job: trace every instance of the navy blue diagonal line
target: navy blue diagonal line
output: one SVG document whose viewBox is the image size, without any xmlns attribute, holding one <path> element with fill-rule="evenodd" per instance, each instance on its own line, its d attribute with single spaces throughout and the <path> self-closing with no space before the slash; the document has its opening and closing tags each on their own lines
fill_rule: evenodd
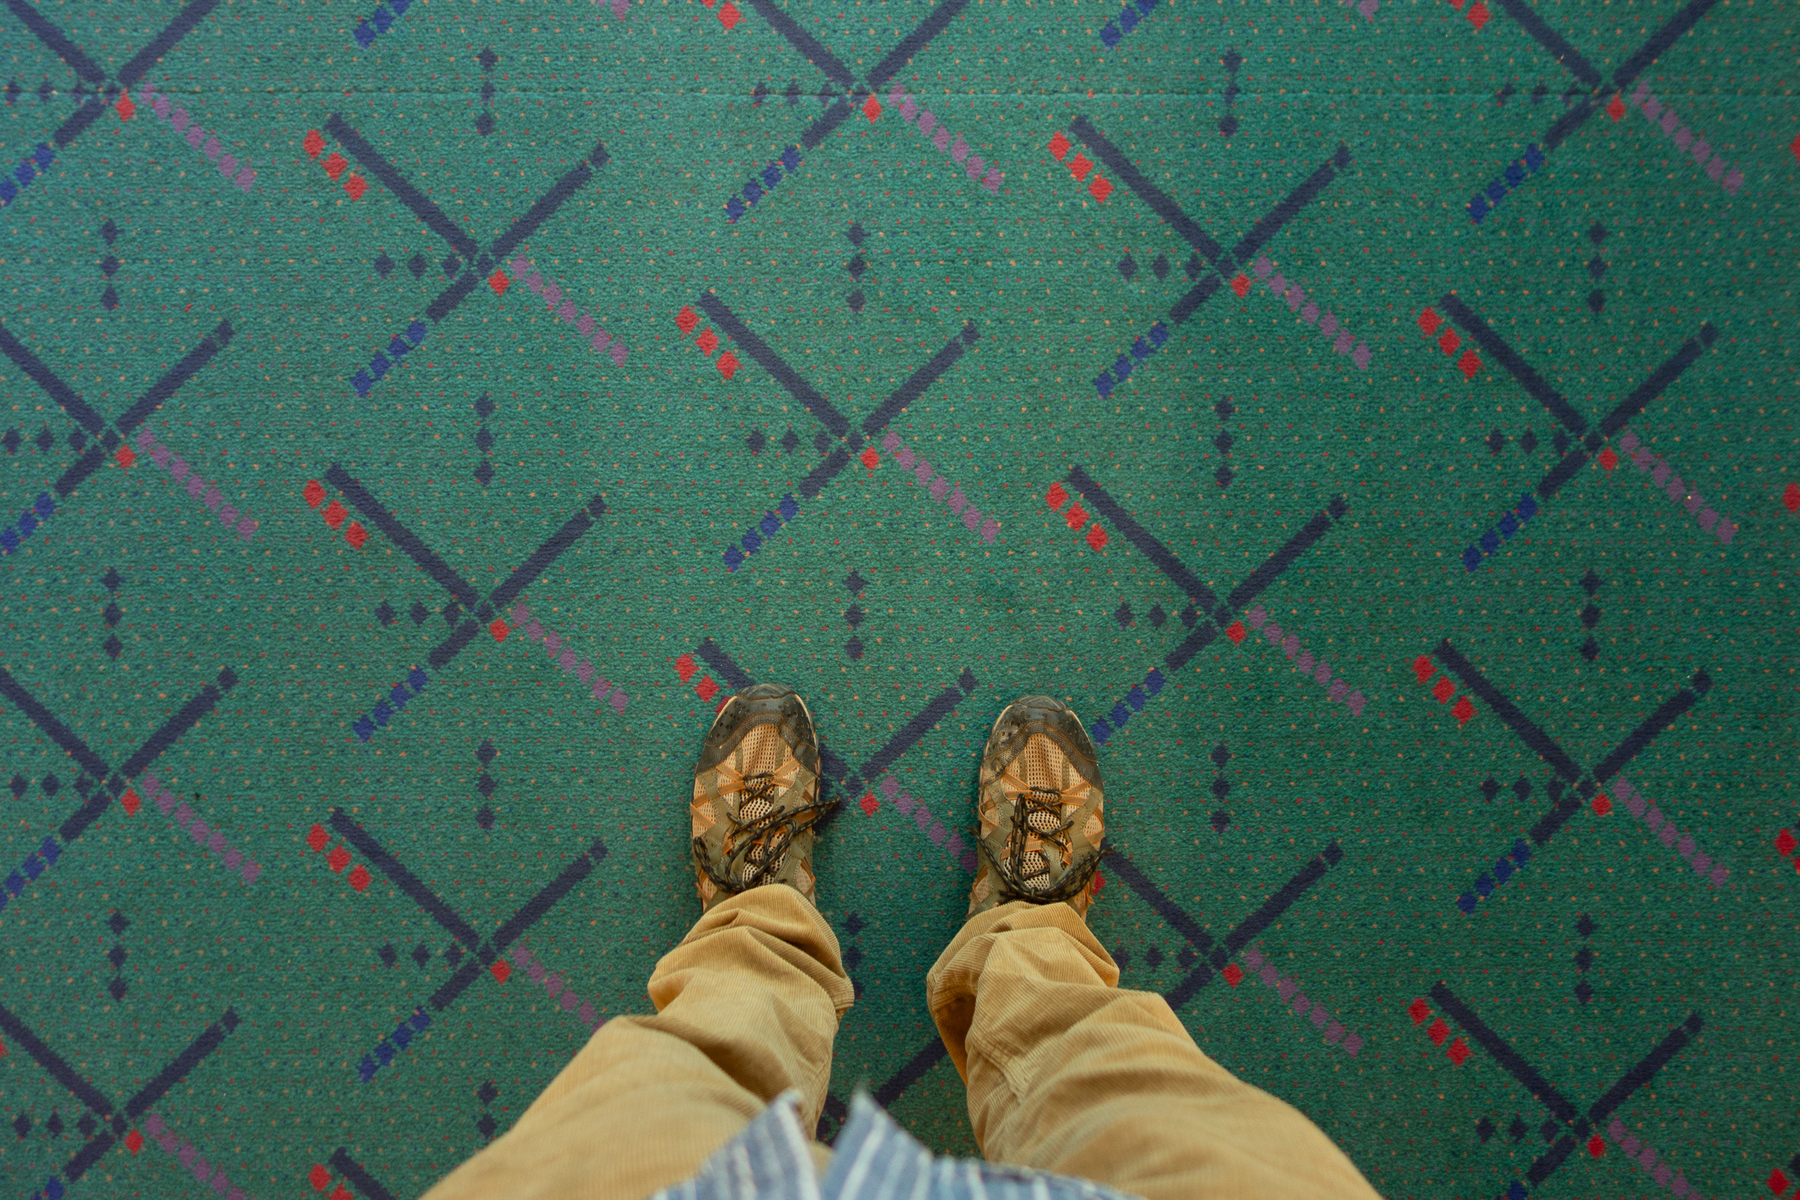
<svg viewBox="0 0 1800 1200">
<path fill-rule="evenodd" d="M 105 73 L 86 52 L 76 45 L 58 28 L 41 15 L 27 0 L 5 0 L 7 6 L 44 45 L 70 66 L 81 79 L 89 83 L 99 84 L 107 81 Z"/>
<path fill-rule="evenodd" d="M 1539 482 L 1535 489 L 1541 499 L 1550 499 L 1591 460 L 1589 455 L 1577 447 L 1562 457 Z"/>
<path fill-rule="evenodd" d="M 709 637 L 702 640 L 695 653 L 725 680 L 734 691 L 743 689 L 753 685 L 753 679 L 735 663 L 731 657 Z"/>
<path fill-rule="evenodd" d="M 1441 981 L 1432 985 L 1429 993 L 1433 1001 L 1461 1025 L 1473 1040 L 1555 1116 L 1565 1124 L 1573 1124 L 1580 1115 L 1577 1107 L 1510 1046 L 1507 1042 Z"/>
<path fill-rule="evenodd" d="M 947 1049 L 940 1038 L 933 1038 L 929 1043 L 913 1056 L 892 1076 L 873 1092 L 873 1099 L 885 1109 L 890 1108 L 902 1094 L 947 1056 Z"/>
<path fill-rule="evenodd" d="M 404 893 L 470 951 L 477 952 L 482 948 L 482 940 L 468 922 L 399 861 L 380 843 L 341 808 L 333 808 L 327 823 L 382 872 Z"/>
<path fill-rule="evenodd" d="M 161 1099 L 170 1089 L 222 1045 L 227 1033 L 236 1027 L 239 1018 L 228 1008 L 219 1021 L 209 1025 L 146 1085 L 125 1103 L 125 1114 L 134 1121 Z"/>
<path fill-rule="evenodd" d="M 871 438 L 914 402 L 960 359 L 966 348 L 979 338 L 979 330 L 970 323 L 910 376 L 862 421 L 862 431 Z"/>
<path fill-rule="evenodd" d="M 840 86 L 848 90 L 856 85 L 856 77 L 844 63 L 797 22 L 769 0 L 748 0 L 748 2 L 765 21 L 799 53 Z"/>
<path fill-rule="evenodd" d="M 1679 690 L 1633 730 L 1627 737 L 1591 771 L 1595 782 L 1605 783 L 1697 701 L 1696 693 L 1685 687 Z"/>
<path fill-rule="evenodd" d="M 1232 592 L 1225 605 L 1232 611 L 1240 611 L 1279 577 L 1303 554 L 1321 539 L 1333 527 L 1333 521 L 1326 511 L 1317 513 L 1279 548 Z"/>
<path fill-rule="evenodd" d="M 234 332 L 229 320 L 221 322 L 147 390 L 115 423 L 120 433 L 129 434 L 166 402 L 190 379 L 212 360 L 232 339 Z"/>
<path fill-rule="evenodd" d="M 534 924 L 594 870 L 596 864 L 607 852 L 604 846 L 597 844 L 591 851 L 577 855 L 573 861 L 534 895 L 510 918 L 497 929 L 490 942 L 494 951 L 502 953 L 521 935 Z"/>
<path fill-rule="evenodd" d="M 14 1043 L 23 1049 L 60 1085 L 102 1120 L 108 1118 L 117 1110 L 114 1104 L 96 1087 L 76 1072 L 72 1066 L 36 1035 L 30 1027 L 4 1005 L 0 1003 L 0 1027 Z"/>
<path fill-rule="evenodd" d="M 865 762 L 860 773 L 864 780 L 873 780 L 899 758 L 936 725 L 953 713 L 965 694 L 958 686 L 952 685 L 943 690 L 901 728 Z"/>
<path fill-rule="evenodd" d="M 1560 423 L 1578 437 L 1587 431 L 1588 422 L 1563 396 L 1537 373 L 1486 321 L 1467 306 L 1453 293 L 1446 293 L 1440 298 L 1439 305 L 1482 349 L 1498 362 L 1535 399 Z"/>
<path fill-rule="evenodd" d="M 1615 71 L 1614 82 L 1617 89 L 1624 90 L 1646 68 L 1670 48 L 1683 35 L 1693 28 L 1718 0 L 1692 0 L 1656 32 Z"/>
<path fill-rule="evenodd" d="M 594 516 L 605 511 L 604 500 L 597 496 L 590 500 L 588 507 L 575 513 L 497 587 L 489 597 L 489 601 L 496 609 L 506 609 L 517 596 L 534 583 L 595 524 Z"/>
<path fill-rule="evenodd" d="M 1104 860 L 1106 873 L 1123 881 L 1161 916 L 1168 925 L 1179 933 L 1202 955 L 1211 951 L 1215 944 L 1214 939 L 1177 905 L 1124 854 L 1115 851 Z"/>
<path fill-rule="evenodd" d="M 1601 78 L 1599 71 L 1559 33 L 1548 25 L 1524 0 L 1496 0 L 1497 4 L 1510 16 L 1535 40 L 1582 82 L 1591 88 L 1600 86 Z"/>
<path fill-rule="evenodd" d="M 345 495 L 364 517 L 408 556 L 429 576 L 463 605 L 471 607 L 478 603 L 478 594 L 474 586 L 452 568 L 414 533 L 400 522 L 366 487 L 335 461 L 325 472 L 325 479 Z"/>
<path fill-rule="evenodd" d="M 1631 392 L 1601 423 L 1599 431 L 1602 436 L 1610 438 L 1684 373 L 1699 357 L 1703 350 L 1703 342 L 1710 343 L 1713 333 L 1711 325 L 1703 325 L 1701 339 L 1687 338 L 1676 353 L 1656 368 L 1646 380 Z"/>
<path fill-rule="evenodd" d="M 1077 463 L 1071 467 L 1065 478 L 1092 506 L 1096 511 L 1140 551 L 1179 589 L 1195 601 L 1209 618 L 1218 602 L 1214 593 L 1163 544 L 1143 527 L 1100 485 Z"/>
<path fill-rule="evenodd" d="M 1552 766 L 1561 777 L 1571 784 L 1582 778 L 1580 768 L 1554 741 L 1544 730 L 1529 719 L 1444 638 L 1432 654 L 1454 674 L 1533 750 Z"/>
<path fill-rule="evenodd" d="M 99 436 L 107 426 L 104 419 L 74 390 L 6 329 L 0 324 L 0 350 L 71 417 L 92 435 Z"/>
<path fill-rule="evenodd" d="M 877 89 L 901 69 L 909 61 L 926 48 L 937 35 L 962 13 L 970 0 L 939 0 L 927 18 L 901 41 L 868 73 L 867 86 L 872 90 Z"/>
<path fill-rule="evenodd" d="M 109 771 L 107 764 L 77 735 L 24 688 L 4 667 L 0 665 L 0 692 L 95 779 L 104 779 Z"/>
<path fill-rule="evenodd" d="M 819 419 L 834 436 L 842 437 L 850 428 L 847 418 L 748 326 L 736 313 L 710 292 L 702 292 L 697 301 L 698 307 L 768 373 L 799 403 Z"/>
<path fill-rule="evenodd" d="M 370 1174 L 367 1169 L 350 1156 L 344 1148 L 340 1147 L 334 1150 L 329 1160 L 333 1169 L 351 1183 L 355 1192 L 369 1200 L 395 1200 L 394 1195 Z"/>
<path fill-rule="evenodd" d="M 1324 875 L 1330 862 L 1341 856 L 1341 850 L 1334 840 L 1321 855 L 1314 858 L 1226 936 L 1223 943 L 1230 953 L 1235 954 L 1260 935 Z"/>
<path fill-rule="evenodd" d="M 131 88 L 147 73 L 149 69 L 214 10 L 220 0 L 193 0 L 182 9 L 170 24 L 121 68 L 117 80 L 123 87 Z"/>
<path fill-rule="evenodd" d="M 1232 249 L 1233 257 L 1240 263 L 1247 262 L 1251 256 L 1261 249 L 1307 205 L 1314 201 L 1336 177 L 1338 168 L 1346 167 L 1352 162 L 1347 146 L 1340 143 L 1331 160 L 1315 169 L 1313 173 L 1303 180 L 1267 214 L 1256 222 L 1249 233 Z"/>
<path fill-rule="evenodd" d="M 543 195 L 536 200 L 523 216 L 493 242 L 488 252 L 496 259 L 503 259 L 517 246 L 529 237 L 570 198 L 593 178 L 593 169 L 584 162 L 563 176 Z"/>
<path fill-rule="evenodd" d="M 235 673 L 228 668 L 221 673 L 220 686 L 206 685 L 170 717 L 120 768 L 120 773 L 127 778 L 136 778 L 193 727 L 216 706 L 222 695 L 236 679 Z"/>
<path fill-rule="evenodd" d="M 1083 115 L 1078 115 L 1071 120 L 1071 128 L 1099 161 L 1136 194 L 1184 240 L 1210 262 L 1216 262 L 1223 252 L 1221 247 L 1184 213 L 1175 200 L 1159 188 Z"/>
<path fill-rule="evenodd" d="M 337 113 L 332 113 L 326 121 L 325 130 L 346 147 L 352 156 L 422 222 L 444 239 L 466 259 L 473 259 L 480 251 L 472 236 L 448 217 L 434 202 L 408 180 L 355 129 Z"/>
<path fill-rule="evenodd" d="M 1699 1012 L 1692 1012 L 1682 1025 L 1672 1030 L 1599 1099 L 1589 1108 L 1588 1119 L 1597 1125 L 1613 1113 L 1633 1092 L 1647 1083 L 1704 1028 L 1704 1020 Z"/>
<path fill-rule="evenodd" d="M 98 97 L 89 97 L 59 126 L 52 136 L 53 143 L 59 148 L 64 148 L 71 144 L 106 111 L 107 107 Z"/>
</svg>

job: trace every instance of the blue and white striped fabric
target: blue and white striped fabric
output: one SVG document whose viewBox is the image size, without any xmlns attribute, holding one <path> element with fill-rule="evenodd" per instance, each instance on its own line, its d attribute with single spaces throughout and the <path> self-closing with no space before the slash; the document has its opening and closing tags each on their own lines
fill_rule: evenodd
<svg viewBox="0 0 1800 1200">
<path fill-rule="evenodd" d="M 715 1153 L 694 1178 L 657 1193 L 651 1200 L 1135 1200 L 1124 1194 L 1084 1180 L 977 1160 L 938 1158 L 904 1132 L 864 1092 L 855 1094 L 849 1120 L 837 1140 L 831 1169 L 821 1181 L 815 1171 L 808 1138 L 799 1121 L 799 1092 L 789 1091 L 776 1098 L 738 1137 Z"/>
</svg>

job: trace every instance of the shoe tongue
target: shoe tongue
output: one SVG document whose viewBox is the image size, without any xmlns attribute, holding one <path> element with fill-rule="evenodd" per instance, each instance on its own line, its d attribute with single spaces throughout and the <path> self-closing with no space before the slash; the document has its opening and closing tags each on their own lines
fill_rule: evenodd
<svg viewBox="0 0 1800 1200">
<path fill-rule="evenodd" d="M 747 732 L 740 743 L 738 751 L 741 774 L 746 778 L 756 775 L 773 774 L 789 755 L 789 748 L 781 736 L 776 723 L 767 723 L 753 727 Z"/>
<path fill-rule="evenodd" d="M 1033 734 L 1027 739 L 1014 768 L 1017 773 L 1033 791 L 1060 791 L 1064 783 L 1067 759 L 1062 750 L 1052 739 L 1041 734 Z"/>
</svg>

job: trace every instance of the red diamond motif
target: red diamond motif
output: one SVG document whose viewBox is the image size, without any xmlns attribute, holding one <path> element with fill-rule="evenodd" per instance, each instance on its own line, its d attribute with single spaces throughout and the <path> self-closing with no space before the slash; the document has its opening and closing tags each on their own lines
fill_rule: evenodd
<svg viewBox="0 0 1800 1200">
<path fill-rule="evenodd" d="M 726 351 L 717 360 L 717 367 L 724 378 L 728 380 L 732 378 L 741 364 L 732 352 Z"/>
<path fill-rule="evenodd" d="M 1783 503 L 1790 513 L 1800 512 L 1800 485 L 1789 483 L 1782 496 Z"/>
<path fill-rule="evenodd" d="M 1408 1008 L 1408 1012 L 1416 1026 L 1423 1023 L 1430 1014 L 1430 1009 L 1427 1002 L 1420 996 L 1414 1000 Z"/>
<path fill-rule="evenodd" d="M 1442 1019 L 1436 1019 L 1427 1030 L 1427 1035 L 1433 1043 L 1439 1045 L 1443 1044 L 1449 1033 L 1449 1028 Z"/>
<path fill-rule="evenodd" d="M 503 959 L 497 959 L 489 968 L 490 972 L 498 982 L 505 983 L 511 975 L 511 966 Z"/>
<path fill-rule="evenodd" d="M 348 851 L 341 845 L 332 850 L 327 860 L 330 868 L 334 873 L 341 873 L 350 863 L 351 857 Z"/>
<path fill-rule="evenodd" d="M 358 864 L 351 871 L 348 877 L 348 881 L 353 889 L 359 893 L 364 892 L 371 881 L 371 875 L 363 865 Z"/>
<path fill-rule="evenodd" d="M 328 1170 L 321 1164 L 314 1164 L 309 1172 L 308 1179 L 316 1191 L 322 1191 L 330 1182 L 331 1176 Z M 317 136 L 315 132 L 312 136 Z"/>
<path fill-rule="evenodd" d="M 710 702 L 720 689 L 720 685 L 712 679 L 709 675 L 705 675 L 696 686 L 696 692 L 703 701 Z"/>
<path fill-rule="evenodd" d="M 326 493 L 320 482 L 315 479 L 308 482 L 302 494 L 309 506 L 316 509 L 324 501 Z"/>
<path fill-rule="evenodd" d="M 706 355 L 710 357 L 719 344 L 719 338 L 715 332 L 708 328 L 701 333 L 696 340 L 695 344 Z"/>
<path fill-rule="evenodd" d="M 1053 137 L 1049 144 L 1049 150 L 1058 161 L 1062 161 L 1066 156 L 1073 143 L 1059 130 Z M 1797 139 L 1796 146 L 1800 148 L 1800 139 Z M 1800 156 L 1800 150 L 1796 150 L 1797 156 Z"/>
<path fill-rule="evenodd" d="M 361 549 L 366 542 L 368 535 L 366 530 L 358 522 L 352 521 L 345 532 L 345 540 L 356 549 Z"/>
<path fill-rule="evenodd" d="M 1443 319 L 1429 307 L 1422 311 L 1418 318 L 1418 324 L 1425 337 L 1432 337 L 1443 323 Z"/>
<path fill-rule="evenodd" d="M 1468 380 L 1472 379 L 1479 370 L 1481 365 L 1479 357 L 1471 350 L 1466 350 L 1456 364 Z"/>
<path fill-rule="evenodd" d="M 1437 343 L 1442 351 L 1447 355 L 1452 355 L 1461 345 L 1461 338 L 1452 330 L 1446 330 L 1442 336 L 1438 338 Z"/>
<path fill-rule="evenodd" d="M 1790 857 L 1794 854 L 1797 844 L 1795 836 L 1792 831 L 1784 828 L 1777 835 L 1775 844 L 1779 854 L 1784 857 Z"/>
<path fill-rule="evenodd" d="M 1075 158 L 1069 161 L 1068 166 L 1071 173 L 1078 180 L 1084 180 L 1088 174 L 1094 167 L 1094 163 L 1084 155 L 1078 153 Z"/>
<path fill-rule="evenodd" d="M 865 448 L 860 456 L 860 460 L 865 467 L 873 472 L 879 465 L 880 457 L 872 445 Z"/>
<path fill-rule="evenodd" d="M 1250 278 L 1240 271 L 1233 279 L 1230 285 L 1233 291 L 1241 298 L 1246 297 L 1251 285 Z"/>
<path fill-rule="evenodd" d="M 334 151 L 322 164 L 327 174 L 334 182 L 338 180 L 349 165 L 347 160 L 339 153 Z"/>
<path fill-rule="evenodd" d="M 1467 18 L 1477 31 L 1484 26 L 1489 19 L 1490 14 L 1486 5 L 1478 1 L 1468 11 Z"/>
<path fill-rule="evenodd" d="M 1460 698 L 1452 708 L 1451 712 L 1458 722 L 1459 726 L 1467 724 L 1475 714 L 1475 710 L 1470 700 L 1466 696 Z"/>
<path fill-rule="evenodd" d="M 353 200 L 360 200 L 367 190 L 367 183 L 360 176 L 352 173 L 344 184 L 343 189 Z"/>
<path fill-rule="evenodd" d="M 1108 536 L 1100 525 L 1096 524 L 1090 528 L 1086 541 L 1090 548 L 1097 552 L 1103 550 L 1108 541 Z"/>
<path fill-rule="evenodd" d="M 1617 454 L 1610 445 L 1604 448 L 1598 457 L 1599 464 L 1609 473 L 1617 467 L 1619 460 Z"/>
<path fill-rule="evenodd" d="M 1412 665 L 1412 669 L 1415 676 L 1421 684 L 1429 683 L 1435 672 L 1435 668 L 1429 656 L 1422 655 L 1415 659 Z"/>
<path fill-rule="evenodd" d="M 1447 703 L 1455 693 L 1455 686 L 1448 677 L 1441 677 L 1432 689 L 1432 695 L 1442 703 Z"/>
<path fill-rule="evenodd" d="M 1235 963 L 1230 963 L 1223 969 L 1222 974 L 1229 985 L 1236 988 L 1242 980 L 1244 975 L 1242 968 Z"/>
<path fill-rule="evenodd" d="M 721 22 L 728 31 L 742 20 L 742 15 L 735 5 L 728 0 L 719 10 L 718 15 Z"/>
<path fill-rule="evenodd" d="M 1785 1192 L 1789 1181 L 1783 1172 L 1778 1168 L 1773 1170 L 1768 1181 L 1769 1191 L 1778 1196 Z"/>
<path fill-rule="evenodd" d="M 136 456 L 130 444 L 122 444 L 114 457 L 122 467 L 129 468 L 135 464 Z"/>
<path fill-rule="evenodd" d="M 354 1193 L 350 1192 L 346 1187 L 339 1185 L 331 1193 L 328 1200 L 355 1200 Z"/>
<path fill-rule="evenodd" d="M 124 1143 L 130 1153 L 136 1155 L 142 1148 L 144 1141 L 143 1135 L 137 1130 L 133 1128 L 127 1136 Z"/>
<path fill-rule="evenodd" d="M 684 653 L 673 663 L 682 683 L 686 684 L 696 670 L 697 665 L 692 655 Z"/>
<path fill-rule="evenodd" d="M 141 805 L 141 800 L 135 790 L 128 788 L 120 797 L 121 803 L 128 815 L 135 815 Z"/>
<path fill-rule="evenodd" d="M 331 528 L 336 529 L 341 526 L 348 515 L 347 511 L 338 501 L 333 501 L 326 509 L 323 515 L 325 521 Z"/>
<path fill-rule="evenodd" d="M 1060 483 L 1053 483 L 1046 494 L 1046 503 L 1054 510 L 1059 510 L 1068 498 L 1068 493 Z"/>
<path fill-rule="evenodd" d="M 1471 1053 L 1470 1049 L 1462 1038 L 1458 1037 L 1452 1043 L 1445 1052 L 1455 1065 L 1460 1066 L 1467 1060 Z"/>
<path fill-rule="evenodd" d="M 1600 1135 L 1596 1134 L 1590 1138 L 1586 1148 L 1591 1157 L 1602 1157 L 1605 1153 L 1605 1141 Z"/>
<path fill-rule="evenodd" d="M 1089 191 L 1098 201 L 1105 201 L 1114 189 L 1112 184 L 1102 176 L 1096 174 L 1089 187 Z"/>
<path fill-rule="evenodd" d="M 488 278 L 487 282 L 493 292 L 497 295 L 503 295 L 510 285 L 510 280 L 501 269 L 496 268 Z"/>
<path fill-rule="evenodd" d="M 874 94 L 871 94 L 862 106 L 861 110 L 867 119 L 872 123 L 877 120 L 882 110 L 881 106 Z"/>
<path fill-rule="evenodd" d="M 1610 118 L 1616 122 L 1622 119 L 1627 109 L 1620 94 L 1616 94 L 1607 106 L 1606 111 Z"/>
<path fill-rule="evenodd" d="M 1797 136 L 1794 141 L 1790 144 L 1790 150 L 1798 162 L 1800 159 L 1800 136 Z"/>
<path fill-rule="evenodd" d="M 676 317 L 676 323 L 684 336 L 689 335 L 698 324 L 699 318 L 691 306 L 684 305 L 679 311 Z"/>
<path fill-rule="evenodd" d="M 316 852 L 322 852 L 331 840 L 330 834 L 321 824 L 315 823 L 312 827 L 306 839 L 308 845 Z"/>
<path fill-rule="evenodd" d="M 512 630 L 503 618 L 496 618 L 488 627 L 489 632 L 496 642 L 503 642 Z"/>
<path fill-rule="evenodd" d="M 859 803 L 859 807 L 864 811 L 866 816 L 872 817 L 879 807 L 879 802 L 873 792 L 867 792 Z"/>
<path fill-rule="evenodd" d="M 1073 530 L 1080 530 L 1087 522 L 1089 514 L 1077 503 L 1070 507 L 1065 515 L 1065 519 L 1069 527 Z"/>
<path fill-rule="evenodd" d="M 129 120 L 135 115 L 136 109 L 127 92 L 121 92 L 120 98 L 115 106 L 116 111 L 122 120 Z"/>
<path fill-rule="evenodd" d="M 308 132 L 303 142 L 303 148 L 309 157 L 316 159 L 324 148 L 325 142 L 318 130 L 314 129 Z"/>
<path fill-rule="evenodd" d="M 1610 798 L 1603 792 L 1598 792 L 1592 802 L 1592 808 L 1596 815 L 1605 816 L 1613 810 L 1613 804 Z"/>
<path fill-rule="evenodd" d="M 1226 636 L 1235 644 L 1241 644 L 1247 634 L 1247 630 L 1241 621 L 1234 621 L 1225 631 Z"/>
</svg>

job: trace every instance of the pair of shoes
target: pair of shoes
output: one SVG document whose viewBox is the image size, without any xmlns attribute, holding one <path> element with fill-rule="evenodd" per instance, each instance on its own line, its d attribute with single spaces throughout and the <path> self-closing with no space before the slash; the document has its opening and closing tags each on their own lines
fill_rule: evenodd
<svg viewBox="0 0 1800 1200">
<path fill-rule="evenodd" d="M 837 803 L 819 801 L 819 751 L 811 714 L 797 693 L 779 685 L 758 683 L 726 700 L 702 746 L 690 809 L 696 885 L 704 908 L 756 886 L 785 883 L 816 904 L 816 877 L 812 863 L 818 823 Z M 1095 749 L 1078 718 L 1066 705 L 1048 696 L 1024 696 L 1007 707 L 995 722 L 983 754 L 980 773 L 978 865 L 970 896 L 969 916 L 1014 900 L 1068 904 L 1085 918 L 1093 899 L 1093 880 L 1104 850 L 1104 798 Z"/>
</svg>

